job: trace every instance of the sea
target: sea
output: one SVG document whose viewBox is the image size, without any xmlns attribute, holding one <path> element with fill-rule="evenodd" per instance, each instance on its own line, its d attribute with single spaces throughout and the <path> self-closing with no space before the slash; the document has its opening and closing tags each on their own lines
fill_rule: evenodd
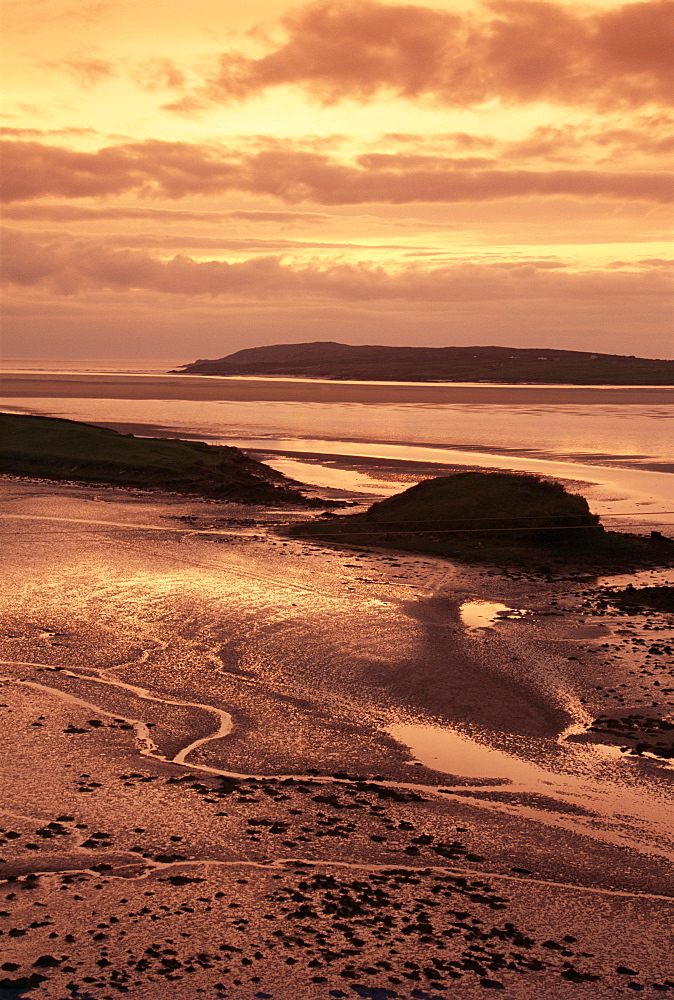
<svg viewBox="0 0 674 1000">
<path fill-rule="evenodd" d="M 374 382 L 350 383 L 349 402 L 335 401 L 334 382 L 325 382 L 327 401 L 322 401 L 315 379 L 208 378 L 212 395 L 227 397 L 233 382 L 245 383 L 245 398 L 195 398 L 195 378 L 165 374 L 185 361 L 175 360 L 8 359 L 0 365 L 6 376 L 40 376 L 40 396 L 8 395 L 0 405 L 4 411 L 38 413 L 97 423 L 146 436 L 181 436 L 217 444 L 234 445 L 313 489 L 369 501 L 397 492 L 422 479 L 466 469 L 509 470 L 555 478 L 586 497 L 605 524 L 640 533 L 657 530 L 674 535 L 674 388 L 649 392 L 642 387 L 517 385 L 509 395 L 500 391 L 508 388 L 496 383 L 445 383 L 447 402 L 442 401 L 443 383 L 414 383 L 404 383 L 404 402 L 397 401 L 394 394 L 377 394 Z M 78 382 L 62 394 L 63 376 L 96 376 L 100 396 L 78 394 Z M 142 377 L 144 399 L 132 390 Z M 115 394 L 106 395 L 107 380 L 115 385 Z M 302 400 L 302 382 L 312 391 Z"/>
</svg>

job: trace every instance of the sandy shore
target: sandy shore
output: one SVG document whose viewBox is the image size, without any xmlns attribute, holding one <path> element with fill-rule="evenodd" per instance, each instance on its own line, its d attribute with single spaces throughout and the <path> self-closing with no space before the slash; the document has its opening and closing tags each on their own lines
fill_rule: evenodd
<svg viewBox="0 0 674 1000">
<path fill-rule="evenodd" d="M 3 396 L 7 398 L 72 397 L 101 399 L 108 398 L 137 399 L 259 401 L 388 404 L 421 403 L 431 404 L 476 403 L 523 405 L 532 404 L 613 405 L 627 403 L 638 405 L 667 405 L 674 401 L 674 388 L 659 387 L 505 386 L 425 385 L 349 383 L 345 382 L 228 378 L 179 375 L 170 376 L 90 375 L 24 375 L 11 373 L 2 375 Z"/>
<path fill-rule="evenodd" d="M 604 714 L 674 712 L 674 681 L 665 648 L 674 638 L 673 622 L 661 614 L 625 615 L 600 603 L 593 581 L 548 583 L 419 557 L 334 550 L 269 534 L 278 515 L 208 501 L 4 480 L 0 496 L 5 571 L 0 586 L 5 623 L 0 638 L 3 771 L 0 777 L 3 960 L 0 988 L 32 977 L 33 997 L 61 1000 L 75 987 L 96 1000 L 126 992 L 134 998 L 318 1000 L 341 996 L 430 997 L 457 986 L 468 1000 L 498 988 L 511 1000 L 609 998 L 639 992 L 650 1000 L 673 990 L 674 770 L 664 762 L 627 755 L 607 745 L 602 749 L 564 739 Z M 488 618 L 495 601 L 523 612 L 511 620 Z M 467 614 L 481 600 L 482 619 Z"/>
</svg>

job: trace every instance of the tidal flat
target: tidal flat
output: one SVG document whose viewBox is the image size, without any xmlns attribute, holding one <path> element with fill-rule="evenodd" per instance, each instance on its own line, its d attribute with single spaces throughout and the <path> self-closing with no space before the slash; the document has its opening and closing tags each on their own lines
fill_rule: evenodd
<svg viewBox="0 0 674 1000">
<path fill-rule="evenodd" d="M 3 757 L 0 831 L 0 992 L 61 1000 L 67 997 L 204 998 L 376 998 L 481 997 L 491 989 L 515 1000 L 674 994 L 674 770 L 671 765 L 674 619 L 666 611 L 622 604 L 611 596 L 633 586 L 672 586 L 671 571 L 653 570 L 626 578 L 543 580 L 523 572 L 464 566 L 410 553 L 337 549 L 276 533 L 287 512 L 139 491 L 5 479 L 0 483 L 3 559 L 0 658 Z"/>
</svg>

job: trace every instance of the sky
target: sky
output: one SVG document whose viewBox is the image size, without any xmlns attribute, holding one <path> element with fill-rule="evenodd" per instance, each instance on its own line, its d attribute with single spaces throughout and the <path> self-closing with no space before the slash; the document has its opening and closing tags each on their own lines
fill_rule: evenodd
<svg viewBox="0 0 674 1000">
<path fill-rule="evenodd" d="M 3 357 L 212 359 L 251 345 L 322 340 L 438 346 L 471 344 L 558 348 L 674 358 L 672 327 L 672 28 L 674 3 L 654 0 L 632 3 L 520 0 L 418 3 L 372 0 L 256 1 L 249 5 L 200 0 L 4 0 L 2 92 Z"/>
</svg>

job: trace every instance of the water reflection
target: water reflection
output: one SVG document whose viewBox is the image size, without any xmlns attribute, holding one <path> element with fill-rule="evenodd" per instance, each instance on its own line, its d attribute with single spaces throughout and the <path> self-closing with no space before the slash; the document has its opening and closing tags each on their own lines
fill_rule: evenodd
<svg viewBox="0 0 674 1000">
<path fill-rule="evenodd" d="M 668 473 L 634 468 L 585 464 L 570 461 L 546 460 L 512 453 L 504 454 L 425 445 L 395 444 L 308 438 L 266 438 L 238 437 L 233 439 L 222 438 L 218 443 L 234 444 L 245 450 L 268 454 L 313 456 L 321 459 L 319 464 L 310 464 L 305 474 L 312 477 L 304 480 L 312 483 L 325 470 L 325 462 L 341 458 L 387 460 L 406 463 L 418 463 L 455 468 L 467 467 L 531 473 L 577 482 L 579 491 L 585 493 L 590 485 L 596 485 L 610 494 L 598 509 L 599 513 L 619 513 L 624 509 L 632 511 L 643 503 L 659 505 L 659 509 L 667 511 L 671 509 L 672 476 Z M 638 519 L 657 518 L 644 509 Z M 448 474 L 440 469 L 438 474 Z"/>
<path fill-rule="evenodd" d="M 486 741 L 495 735 L 477 731 L 473 739 L 469 733 L 435 724 L 418 722 L 394 724 L 386 729 L 387 733 L 410 750 L 414 762 L 459 780 L 452 790 L 454 794 L 465 796 L 476 806 L 488 803 L 510 812 L 517 800 L 519 809 L 554 825 L 580 829 L 595 836 L 601 827 L 603 839 L 625 844 L 637 834 L 651 845 L 653 852 L 668 857 L 672 856 L 670 841 L 672 810 L 671 797 L 663 786 L 655 789 L 642 769 L 645 763 L 626 759 L 620 753 L 607 755 L 605 747 L 541 740 L 518 740 L 512 752 L 494 748 Z"/>
<path fill-rule="evenodd" d="M 401 472 L 422 478 L 463 467 L 525 471 L 572 481 L 602 515 L 621 514 L 646 504 L 641 520 L 652 520 L 652 526 L 667 533 L 668 523 L 648 513 L 648 506 L 671 510 L 672 455 L 669 425 L 671 390 L 661 389 L 649 404 L 640 388 L 613 391 L 576 387 L 577 391 L 540 388 L 522 394 L 503 398 L 503 386 L 459 386 L 450 391 L 431 386 L 392 387 L 393 396 L 375 397 L 367 386 L 347 385 L 352 401 L 330 401 L 331 385 L 312 386 L 326 395 L 322 400 L 289 397 L 288 385 L 273 383 L 278 398 L 198 399 L 205 382 L 195 379 L 147 379 L 154 387 L 138 389 L 137 378 L 121 375 L 96 387 L 116 398 L 86 398 L 75 395 L 88 389 L 75 382 L 62 386 L 54 376 L 54 397 L 12 397 L 10 408 L 100 423 L 143 435 L 182 436 L 276 455 L 271 461 L 302 461 L 304 454 L 309 460 L 296 476 L 309 484 L 343 488 L 345 480 L 335 471 L 335 464 L 353 466 L 353 459 L 361 460 L 346 489 L 385 495 L 393 491 L 380 482 L 399 483 Z M 381 463 L 398 463 L 390 475 Z M 374 475 L 363 480 L 369 461 Z M 186 398 L 175 398 L 178 384 Z M 396 401 L 404 388 L 405 402 Z M 130 398 L 117 398 L 122 391 Z"/>
<path fill-rule="evenodd" d="M 517 782 L 537 783 L 549 775 L 540 768 L 519 758 L 473 740 L 463 733 L 436 725 L 416 723 L 412 724 L 396 724 L 387 730 L 392 737 L 411 749 L 416 760 L 428 767 L 450 774 L 468 778 L 491 779 L 498 782 L 504 779 Z"/>
<path fill-rule="evenodd" d="M 375 497 L 399 493 L 407 484 L 382 480 L 355 470 L 337 467 L 323 462 L 319 463 L 305 462 L 296 459 L 269 457 L 263 453 L 255 456 L 277 471 L 290 478 L 302 483 L 309 483 L 313 486 L 361 494 L 370 497 Z"/>
</svg>

